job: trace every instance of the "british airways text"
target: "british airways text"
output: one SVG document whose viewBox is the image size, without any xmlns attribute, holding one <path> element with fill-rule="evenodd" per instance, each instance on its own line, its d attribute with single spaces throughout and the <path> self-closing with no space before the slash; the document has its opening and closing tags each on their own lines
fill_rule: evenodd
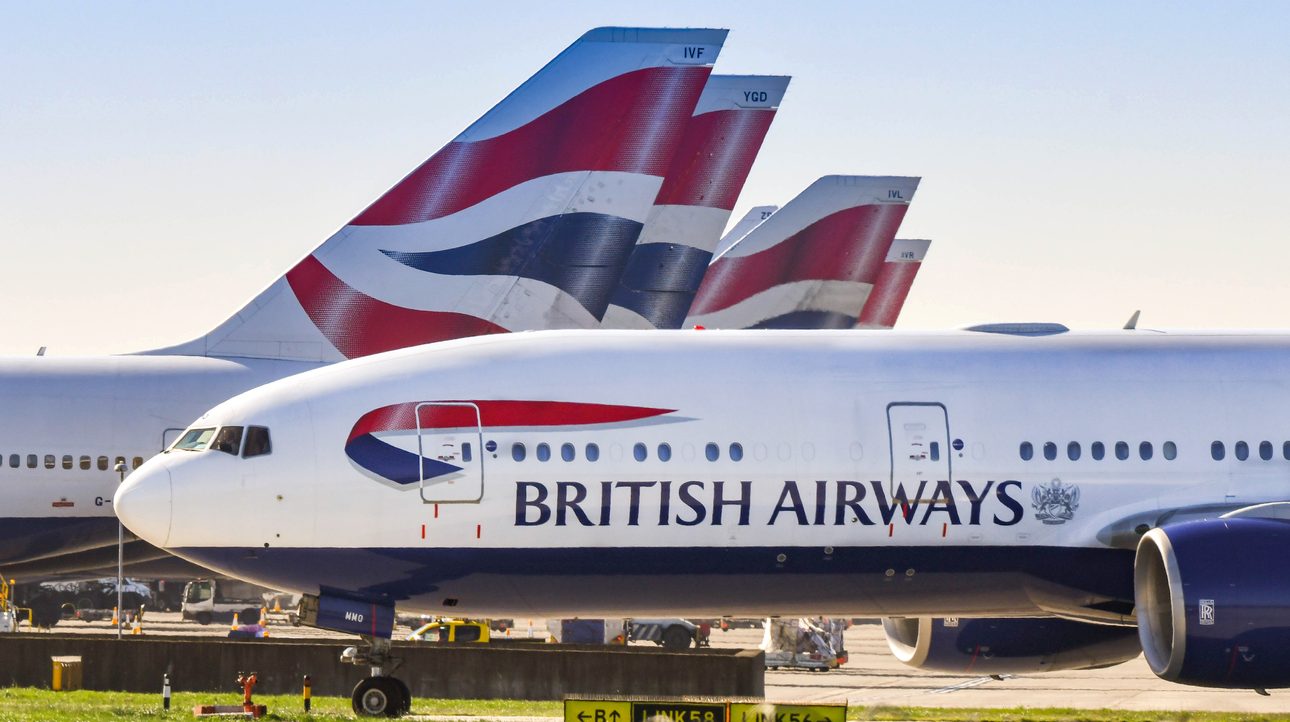
<svg viewBox="0 0 1290 722">
<path fill-rule="evenodd" d="M 786 481 L 773 487 L 745 481 L 604 481 L 596 483 L 516 481 L 515 526 L 621 526 L 776 525 L 820 526 L 852 524 L 873 525 L 946 523 L 952 525 L 1015 525 L 1023 519 L 1024 509 L 1016 495 L 1022 487 L 1021 481 L 921 481 L 915 490 L 898 483 L 889 494 L 887 481 Z M 774 502 L 772 506 L 754 503 L 754 497 Z M 765 510 L 765 518 L 753 519 L 754 510 Z"/>
</svg>

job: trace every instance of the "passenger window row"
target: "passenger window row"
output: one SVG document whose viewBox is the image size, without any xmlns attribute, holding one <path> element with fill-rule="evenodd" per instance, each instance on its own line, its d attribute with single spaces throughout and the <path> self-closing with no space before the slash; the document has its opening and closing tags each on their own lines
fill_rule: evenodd
<svg viewBox="0 0 1290 722">
<path fill-rule="evenodd" d="M 534 456 L 540 463 L 551 460 L 552 452 L 550 445 L 544 442 L 534 446 Z M 577 461 L 577 449 L 573 443 L 563 443 L 560 447 L 560 458 L 566 462 Z M 667 443 L 659 443 L 654 451 L 658 461 L 669 462 L 674 454 L 671 445 Z M 512 459 L 517 462 L 524 462 L 528 456 L 528 449 L 523 442 L 514 442 L 511 449 Z M 599 460 L 601 453 L 599 446 L 595 443 L 587 443 L 583 449 L 583 457 L 586 461 L 595 462 Z M 720 460 L 722 448 L 717 444 L 710 442 L 705 445 L 704 452 L 705 458 L 712 463 Z M 640 463 L 648 460 L 650 449 L 645 443 L 635 443 L 632 449 L 633 458 Z M 730 443 L 726 450 L 729 459 L 737 462 L 743 459 L 744 451 L 740 442 Z"/>
<path fill-rule="evenodd" d="M 1238 461 L 1246 461 L 1250 456 L 1250 445 L 1244 441 L 1238 441 L 1233 446 L 1233 454 Z M 1261 460 L 1270 461 L 1274 455 L 1274 446 L 1273 442 L 1265 440 L 1258 444 L 1258 455 Z M 1211 457 L 1218 462 L 1226 457 L 1226 448 L 1224 442 L 1216 440 L 1211 445 Z M 1284 441 L 1281 452 L 1283 459 L 1290 460 L 1290 441 Z"/>
<path fill-rule="evenodd" d="M 114 460 L 107 456 L 99 456 L 95 459 L 87 455 L 80 456 L 78 463 L 73 455 L 67 454 L 61 456 L 61 468 L 65 470 L 71 470 L 78 467 L 82 470 L 90 470 L 96 468 L 100 471 L 108 471 L 114 469 L 117 464 L 125 464 L 127 460 L 125 456 L 117 456 Z M 57 455 L 51 454 L 40 455 L 34 454 L 21 454 L 13 453 L 8 456 L 8 466 L 15 469 L 25 466 L 30 469 L 43 468 L 53 470 L 59 468 L 60 461 Z M 131 459 L 129 468 L 137 468 L 142 465 L 144 461 L 143 457 L 136 456 Z M 0 461 L 4 456 L 0 454 Z"/>
<path fill-rule="evenodd" d="M 1066 444 L 1065 458 L 1070 461 L 1078 461 L 1083 458 L 1084 450 L 1080 442 L 1072 441 Z M 1129 442 L 1118 441 L 1113 444 L 1112 450 L 1115 458 L 1122 461 L 1130 459 L 1132 452 Z M 1107 448 L 1103 442 L 1097 441 L 1088 445 L 1088 456 L 1095 461 L 1100 461 L 1107 457 Z M 1144 461 L 1150 460 L 1154 457 L 1155 449 L 1151 441 L 1143 441 L 1138 444 L 1137 451 L 1138 458 Z M 1048 461 L 1056 461 L 1059 453 L 1058 445 L 1052 441 L 1042 444 L 1042 457 Z M 1165 441 L 1161 446 L 1161 454 L 1165 460 L 1174 460 L 1177 456 L 1177 445 L 1171 441 Z M 1019 456 L 1024 461 L 1030 461 L 1035 458 L 1034 445 L 1029 441 L 1020 443 Z"/>
</svg>

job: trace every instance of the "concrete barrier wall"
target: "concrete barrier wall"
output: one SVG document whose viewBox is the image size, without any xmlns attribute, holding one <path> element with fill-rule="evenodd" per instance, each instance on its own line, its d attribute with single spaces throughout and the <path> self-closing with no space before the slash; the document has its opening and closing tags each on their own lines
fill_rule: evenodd
<svg viewBox="0 0 1290 722">
<path fill-rule="evenodd" d="M 758 697 L 764 696 L 764 657 L 760 651 L 702 650 L 675 653 L 644 647 L 593 647 L 531 644 L 443 646 L 396 643 L 395 654 L 405 660 L 393 674 L 407 682 L 416 698 L 559 700 L 566 695 L 690 695 Z M 169 672 L 175 691 L 237 691 L 234 681 L 239 670 L 258 672 L 257 692 L 268 694 L 299 694 L 304 674 L 312 676 L 314 694 L 347 696 L 368 670 L 339 662 L 339 654 L 346 643 L 296 640 L 235 641 L 206 638 L 130 637 L 121 640 L 57 634 L 16 634 L 0 636 L 0 685 L 50 687 L 53 656 L 82 656 L 84 689 L 160 693 L 163 674 Z"/>
</svg>

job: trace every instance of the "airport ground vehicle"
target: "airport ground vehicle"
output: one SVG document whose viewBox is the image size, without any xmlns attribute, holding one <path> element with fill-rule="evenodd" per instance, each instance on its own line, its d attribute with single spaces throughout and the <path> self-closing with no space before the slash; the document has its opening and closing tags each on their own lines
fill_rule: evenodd
<svg viewBox="0 0 1290 722">
<path fill-rule="evenodd" d="M 418 628 L 408 635 L 409 640 L 420 641 L 432 643 L 488 643 L 490 639 L 490 626 L 487 621 L 454 619 L 441 619 L 426 623 Z"/>
<path fill-rule="evenodd" d="M 49 582 L 17 585 L 15 596 L 21 600 L 22 605 L 31 609 L 31 623 L 38 627 L 51 627 L 64 620 L 75 619 L 86 621 L 109 618 L 118 601 L 115 578 L 101 578 L 87 581 Z M 146 584 L 127 578 L 122 590 L 122 609 L 134 610 L 153 607 L 154 595 L 151 588 Z"/>
<path fill-rule="evenodd" d="M 846 662 L 847 656 L 843 641 L 843 634 L 847 624 L 845 620 L 818 618 L 766 618 L 764 622 L 765 635 L 761 647 L 765 653 L 765 666 L 770 669 L 800 669 L 823 672 L 835 669 Z"/>
<path fill-rule="evenodd" d="M 12 604 L 11 597 L 12 586 L 8 580 L 0 577 L 0 633 L 9 633 L 16 632 L 19 620 L 17 608 Z"/>
<path fill-rule="evenodd" d="M 204 625 L 213 622 L 229 622 L 237 615 L 240 623 L 253 624 L 259 621 L 261 610 L 266 607 L 265 589 L 240 581 L 224 579 L 197 579 L 185 584 L 181 610 L 183 619 L 196 621 Z"/>
<path fill-rule="evenodd" d="M 709 646 L 710 627 L 706 624 L 697 624 L 684 619 L 674 618 L 633 618 L 628 621 L 628 641 L 650 641 L 669 650 L 682 650 L 693 646 L 698 647 Z"/>
</svg>

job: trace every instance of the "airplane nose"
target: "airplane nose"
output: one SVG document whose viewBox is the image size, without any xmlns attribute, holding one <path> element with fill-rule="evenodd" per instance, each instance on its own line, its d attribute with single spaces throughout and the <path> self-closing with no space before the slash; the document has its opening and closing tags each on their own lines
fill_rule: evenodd
<svg viewBox="0 0 1290 722">
<path fill-rule="evenodd" d="M 132 473 L 118 489 L 113 502 L 116 515 L 128 529 L 142 539 L 158 547 L 165 547 L 169 537 L 172 515 L 172 488 L 170 471 L 161 464 L 148 463 Z"/>
</svg>

